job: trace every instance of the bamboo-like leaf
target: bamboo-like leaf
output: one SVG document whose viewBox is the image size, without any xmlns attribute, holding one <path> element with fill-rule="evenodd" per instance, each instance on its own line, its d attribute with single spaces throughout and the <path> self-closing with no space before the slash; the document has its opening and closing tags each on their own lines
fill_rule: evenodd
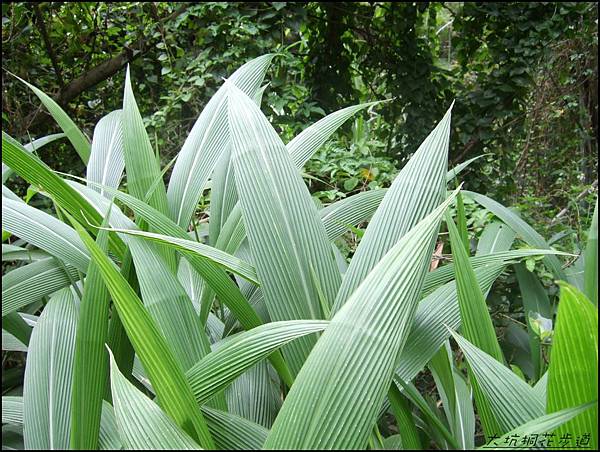
<svg viewBox="0 0 600 452">
<path fill-rule="evenodd" d="M 197 242 L 161 234 L 146 232 L 138 230 L 112 228 L 111 231 L 130 235 L 161 243 L 180 251 L 187 255 L 190 253 L 206 258 L 220 265 L 224 268 L 258 285 L 258 279 L 255 269 L 248 263 L 238 258 L 216 248 Z"/>
<path fill-rule="evenodd" d="M 484 295 L 477 283 L 474 271 L 469 262 L 467 253 L 459 231 L 451 217 L 447 214 L 446 221 L 450 237 L 453 257 L 455 261 L 455 271 L 458 299 L 461 317 L 461 330 L 466 338 L 502 364 L 504 359 L 487 306 Z M 492 411 L 486 394 L 479 386 L 479 379 L 475 379 L 472 385 L 479 414 L 486 437 L 510 430 L 513 426 L 507 427 L 501 424 L 498 419 Z"/>
<path fill-rule="evenodd" d="M 515 213 L 510 210 L 499 203 L 481 194 L 468 191 L 463 191 L 464 195 L 471 198 L 476 202 L 492 212 L 512 229 L 524 240 L 531 246 L 541 249 L 551 249 L 543 237 Z M 557 279 L 566 279 L 566 277 L 561 264 L 557 257 L 552 255 L 547 255 L 544 259 L 545 262 L 552 271 Z"/>
<path fill-rule="evenodd" d="M 171 211 L 171 218 L 180 226 L 186 229 L 196 208 L 200 195 L 220 156 L 229 145 L 229 128 L 227 122 L 227 103 L 226 90 L 228 85 L 233 84 L 252 98 L 260 87 L 267 69 L 274 55 L 267 54 L 250 61 L 239 68 L 217 92 L 208 103 L 195 123 L 180 152 L 171 177 L 168 189 L 168 198 Z"/>
<path fill-rule="evenodd" d="M 73 225 L 90 251 L 93 260 L 98 266 L 131 342 L 136 352 L 148 373 L 162 408 L 169 414 L 180 427 L 194 439 L 198 439 L 201 446 L 208 448 L 215 447 L 202 415 L 197 409 L 191 390 L 184 376 L 180 365 L 175 359 L 164 338 L 150 315 L 143 306 L 140 300 L 126 281 L 115 268 L 110 260 L 94 242 L 80 225 L 74 221 Z"/>
<path fill-rule="evenodd" d="M 197 450 L 201 448 L 182 430 L 151 400 L 144 395 L 121 374 L 111 354 L 110 353 L 110 367 L 112 395 L 118 430 L 121 438 L 127 449 L 140 450 L 172 449 L 177 450 Z"/>
<path fill-rule="evenodd" d="M 300 338 L 308 334 L 321 331 L 327 327 L 328 321 L 292 321 L 272 322 L 227 338 L 223 345 L 202 359 L 186 373 L 190 385 L 198 403 L 202 405 L 215 394 L 221 391 L 246 370 L 269 355 L 275 350 L 295 339 Z"/>
<path fill-rule="evenodd" d="M 417 450 L 421 450 L 422 447 L 418 431 L 413 418 L 412 409 L 407 399 L 399 390 L 396 385 L 392 385 L 389 393 L 389 397 L 392 410 L 397 421 L 401 439 L 402 449 Z"/>
<path fill-rule="evenodd" d="M 370 222 L 346 272 L 332 311 L 335 314 L 390 248 L 416 224 L 433 210 L 441 201 L 445 185 L 444 178 L 447 168 L 447 161 L 451 113 L 450 108 L 445 116 L 425 140 L 407 164 L 396 177 Z"/>
<path fill-rule="evenodd" d="M 126 72 L 122 117 L 123 151 L 127 175 L 128 191 L 139 200 L 144 200 L 152 187 L 153 191 L 147 202 L 163 214 L 168 214 L 166 191 L 161 180 L 156 187 L 152 186 L 161 173 L 159 165 L 154 153 L 135 100 L 131 84 L 129 66 Z"/>
<path fill-rule="evenodd" d="M 553 339 L 548 372 L 547 401 L 547 412 L 552 413 L 588 402 L 597 401 L 598 397 L 598 310 L 582 293 L 572 286 L 561 281 L 560 286 L 560 298 Z M 598 409 L 597 404 L 594 409 L 588 410 L 557 429 L 555 433 L 560 436 L 568 433 L 575 437 L 585 434 L 591 434 L 590 446 L 594 450 L 598 445 L 597 429 L 598 423 Z"/>
<path fill-rule="evenodd" d="M 456 333 L 452 332 L 454 338 L 464 353 L 477 384 L 492 408 L 494 416 L 502 430 L 497 432 L 486 432 L 487 436 L 503 434 L 514 429 L 523 424 L 544 414 L 544 408 L 530 386 L 508 368 L 464 338 Z"/>
<path fill-rule="evenodd" d="M 318 214 L 309 192 L 283 144 L 266 118 L 250 98 L 234 86 L 228 88 L 228 114 L 231 131 L 235 179 L 252 254 L 272 320 L 323 319 L 316 285 L 321 288 L 327 304 L 332 303 L 341 280 L 334 257 Z M 314 343 L 314 338 L 303 338 L 284 348 L 283 353 L 293 373 L 297 373 Z M 314 271 L 316 281 L 310 271 L 311 267 Z"/>
<path fill-rule="evenodd" d="M 446 173 L 446 182 L 450 182 L 453 179 L 461 172 L 465 169 L 472 163 L 477 160 L 485 156 L 491 154 L 482 154 L 484 155 L 477 156 L 457 165 Z"/>
<path fill-rule="evenodd" d="M 122 110 L 116 110 L 101 118 L 95 127 L 92 144 L 90 160 L 87 167 L 86 178 L 91 181 L 95 182 L 115 188 L 119 186 L 125 164 L 123 149 Z M 103 194 L 101 187 L 98 191 Z"/>
<path fill-rule="evenodd" d="M 47 252 L 37 249 L 30 249 L 22 247 L 12 245 L 8 245 L 2 244 L 2 261 L 26 261 L 31 262 L 49 258 L 50 256 Z"/>
<path fill-rule="evenodd" d="M 58 133 L 45 136 L 34 140 L 30 143 L 24 145 L 23 148 L 29 152 L 32 152 L 58 139 L 65 137 L 65 133 Z M 1 175 L 2 184 L 4 184 L 13 173 L 13 170 L 9 167 L 6 164 L 2 163 L 2 177 Z"/>
<path fill-rule="evenodd" d="M 360 448 L 365 446 L 371 429 L 390 384 L 396 360 L 404 345 L 413 322 L 423 279 L 428 267 L 435 237 L 442 214 L 455 196 L 451 196 L 401 238 L 375 267 L 331 321 L 330 325 L 317 343 L 295 381 L 272 428 L 266 443 L 265 448 Z"/>
<path fill-rule="evenodd" d="M 74 266 L 82 272 L 86 272 L 89 264 L 89 255 L 75 231 L 58 219 L 42 211 L 21 202 L 16 202 L 9 199 L 3 198 L 2 203 L 3 229 L 44 250 L 65 262 Z"/>
<path fill-rule="evenodd" d="M 5 317 L 11 313 L 41 299 L 43 297 L 49 295 L 79 279 L 78 272 L 76 268 L 70 265 L 63 265 L 55 257 L 34 262 L 30 264 L 14 269 L 2 277 L 2 312 L 3 322 L 5 321 Z"/>
<path fill-rule="evenodd" d="M 89 140 L 64 111 L 54 100 L 42 91 L 33 85 L 16 76 L 14 76 L 18 79 L 33 91 L 47 109 L 50 114 L 61 128 L 85 164 L 87 164 L 91 153 L 91 146 Z"/>
<path fill-rule="evenodd" d="M 92 261 L 89 265 L 86 279 L 84 283 L 77 328 L 73 367 L 73 384 L 71 410 L 71 435 L 70 440 L 71 448 L 78 450 L 86 449 L 91 450 L 97 449 L 99 436 L 102 410 L 102 402 L 107 382 L 108 363 L 105 347 L 108 337 L 110 298 L 97 265 Z M 99 248 L 106 253 L 108 246 L 108 231 L 100 231 L 96 242 Z"/>
<path fill-rule="evenodd" d="M 44 309 L 33 332 L 29 346 L 23 388 L 23 414 L 24 426 L 23 430 L 25 449 L 43 449 L 48 450 L 69 448 L 72 374 L 77 318 L 77 308 L 70 288 L 65 288 L 52 297 Z"/>
</svg>

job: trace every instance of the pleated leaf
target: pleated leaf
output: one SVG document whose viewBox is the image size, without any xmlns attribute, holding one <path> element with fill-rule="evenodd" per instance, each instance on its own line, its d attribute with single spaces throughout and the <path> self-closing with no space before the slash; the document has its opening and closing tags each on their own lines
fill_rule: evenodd
<svg viewBox="0 0 600 452">
<path fill-rule="evenodd" d="M 552 413 L 589 402 L 597 401 L 598 397 L 598 311 L 588 298 L 573 286 L 560 282 L 560 298 L 553 339 L 548 372 L 547 399 L 547 412 Z M 598 423 L 598 408 L 596 403 L 594 408 L 586 411 L 570 421 L 554 432 L 559 436 L 568 433 L 575 437 L 587 434 L 591 435 L 591 448 L 595 449 L 598 445 L 597 429 Z"/>
<path fill-rule="evenodd" d="M 164 184 L 160 177 L 161 171 L 144 126 L 143 121 L 135 100 L 131 83 L 130 74 L 128 66 L 126 73 L 122 118 L 123 150 L 127 176 L 128 191 L 134 196 L 141 200 L 146 200 L 147 194 L 153 189 L 147 203 L 164 214 L 168 213 L 167 199 Z"/>
<path fill-rule="evenodd" d="M 520 426 L 480 448 L 484 450 L 506 450 L 508 445 L 515 439 L 519 439 L 527 437 L 537 439 L 536 444 L 538 449 L 545 449 L 549 443 L 542 435 L 562 426 L 567 423 L 572 419 L 594 407 L 597 409 L 597 402 L 592 402 L 570 408 L 564 409 L 554 413 L 544 415 L 530 421 Z M 526 446 L 519 444 L 523 450 L 531 450 L 535 445 Z M 549 440 L 554 444 L 558 444 L 558 441 Z M 520 448 L 518 447 L 511 447 L 511 449 Z M 577 438 L 571 435 L 571 438 Z"/>
<path fill-rule="evenodd" d="M 32 303 L 37 301 L 78 280 L 79 276 L 76 268 L 70 265 L 64 265 L 58 259 L 51 258 L 38 261 L 15 269 L 9 272 L 2 277 L 2 318 Z"/>
<path fill-rule="evenodd" d="M 112 406 L 107 402 L 103 400 L 102 409 L 102 414 L 98 444 L 100 450 L 117 450 L 123 448 L 118 433 Z M 16 425 L 23 425 L 23 397 L 17 396 L 2 396 L 2 424 L 6 423 Z"/>
<path fill-rule="evenodd" d="M 229 385 L 236 378 L 248 369 L 271 354 L 275 350 L 291 341 L 312 333 L 321 331 L 327 327 L 328 321 L 308 321 L 294 321 L 274 322 L 257 327 L 226 339 L 223 345 L 205 357 L 186 373 L 190 385 L 198 403 L 202 404 Z"/>
<path fill-rule="evenodd" d="M 377 265 L 333 318 L 302 368 L 283 405 L 265 445 L 267 449 L 278 448 L 322 448 L 364 448 L 373 424 L 391 382 L 396 360 L 406 341 L 412 325 L 423 280 L 429 264 L 435 238 L 442 214 L 453 200 L 456 192 L 402 237 Z"/>
<path fill-rule="evenodd" d="M 28 143 L 23 146 L 26 151 L 30 152 L 39 149 L 45 145 L 50 143 L 58 139 L 65 137 L 65 133 L 58 133 L 45 136 L 34 140 L 30 143 Z M 3 185 L 13 173 L 13 170 L 9 167 L 6 164 L 2 163 L 2 173 L 1 180 Z"/>
<path fill-rule="evenodd" d="M 409 161 L 396 177 L 370 222 L 346 272 L 331 314 L 336 313 L 390 248 L 415 225 L 432 211 L 441 201 L 445 184 L 444 176 L 447 170 L 448 149 L 451 117 L 451 108 L 445 116 L 425 140 Z"/>
<path fill-rule="evenodd" d="M 16 202 L 3 197 L 2 204 L 3 229 L 44 250 L 65 262 L 74 266 L 80 271 L 85 272 L 89 263 L 89 255 L 75 231 L 70 227 L 56 218 L 42 211 L 21 202 Z"/>
<path fill-rule="evenodd" d="M 137 354 L 149 375 L 152 385 L 156 392 L 159 403 L 165 411 L 180 427 L 195 440 L 199 440 L 201 446 L 208 448 L 215 447 L 203 417 L 197 409 L 191 390 L 180 366 L 152 318 L 131 287 L 108 258 L 78 223 L 74 222 L 75 227 L 100 270 L 105 283 L 110 293 L 126 332 Z"/>
<path fill-rule="evenodd" d="M 83 295 L 81 299 L 77 329 L 73 368 L 73 387 L 71 413 L 71 447 L 76 450 L 97 450 L 101 419 L 103 396 L 106 390 L 108 366 L 105 344 L 108 338 L 110 298 L 97 265 L 92 261 L 89 266 L 83 288 Z M 108 231 L 100 231 L 96 242 L 99 248 L 106 253 L 108 246 Z"/>
<path fill-rule="evenodd" d="M 322 224 L 319 220 L 317 209 L 303 180 L 280 139 L 266 118 L 250 98 L 234 86 L 228 88 L 228 112 L 231 131 L 236 185 L 240 200 L 251 251 L 269 312 L 273 320 L 323 319 L 319 291 L 323 294 L 325 304 L 330 305 L 335 297 L 341 278 Z M 297 373 L 314 344 L 314 338 L 302 338 L 282 350 L 293 373 Z"/>
<path fill-rule="evenodd" d="M 138 450 L 154 450 L 158 449 L 181 450 L 197 450 L 201 448 L 182 430 L 151 400 L 143 394 L 121 374 L 111 354 L 110 360 L 111 389 L 118 430 L 122 440 L 127 449 Z"/>
<path fill-rule="evenodd" d="M 202 191 L 221 155 L 228 148 L 230 141 L 227 119 L 227 108 L 226 85 L 233 84 L 252 98 L 260 87 L 267 69 L 274 55 L 267 54 L 250 61 L 239 68 L 217 92 L 208 103 L 195 123 L 182 148 L 175 164 L 168 188 L 168 198 L 171 211 L 171 218 L 180 226 L 186 229 L 195 210 Z"/>
<path fill-rule="evenodd" d="M 123 147 L 122 110 L 116 110 L 101 118 L 94 130 L 90 160 L 87 167 L 86 174 L 86 178 L 90 181 L 115 188 L 119 186 L 125 164 Z M 102 194 L 103 190 L 94 188 Z"/>
<path fill-rule="evenodd" d="M 44 309 L 33 332 L 29 346 L 23 386 L 23 416 L 24 426 L 23 430 L 25 449 L 69 449 L 71 415 L 71 403 L 72 369 L 78 312 L 72 292 L 67 288 L 53 296 Z"/>
<path fill-rule="evenodd" d="M 470 368 L 479 388 L 483 392 L 493 411 L 494 416 L 502 430 L 501 432 L 486 432 L 489 436 L 493 434 L 500 435 L 512 430 L 523 424 L 544 414 L 544 408 L 541 402 L 535 395 L 532 388 L 509 368 L 461 336 L 456 333 L 451 333 L 465 355 Z"/>
</svg>

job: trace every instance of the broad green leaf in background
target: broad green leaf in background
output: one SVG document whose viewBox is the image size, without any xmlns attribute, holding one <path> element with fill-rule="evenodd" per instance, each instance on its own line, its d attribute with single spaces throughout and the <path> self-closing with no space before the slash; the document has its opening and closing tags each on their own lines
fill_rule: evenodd
<svg viewBox="0 0 600 452">
<path fill-rule="evenodd" d="M 340 283 L 341 279 L 335 260 L 315 205 L 306 186 L 279 137 L 264 115 L 247 95 L 234 86 L 229 86 L 227 93 L 235 178 L 250 246 L 268 310 L 273 320 L 323 319 L 318 286 L 324 295 L 326 305 L 332 303 Z M 297 373 L 315 342 L 314 338 L 303 338 L 282 349 L 293 374 Z M 312 267 L 316 280 L 311 273 Z"/>
<path fill-rule="evenodd" d="M 548 372 L 547 397 L 547 412 L 552 413 L 589 402 L 597 401 L 598 397 L 598 310 L 577 288 L 560 281 L 560 297 Z M 596 403 L 595 408 L 586 411 L 557 429 L 555 433 L 560 436 L 568 433 L 575 437 L 585 434 L 591 434 L 590 447 L 595 450 L 598 445 L 597 431 L 598 421 L 598 408 Z"/>
<path fill-rule="evenodd" d="M 592 221 L 588 235 L 588 240 L 585 251 L 584 291 L 587 297 L 593 302 L 595 306 L 598 306 L 598 199 L 596 202 Z"/>
<path fill-rule="evenodd" d="M 25 449 L 69 449 L 71 419 L 71 394 L 74 353 L 78 311 L 70 288 L 65 288 L 52 297 L 41 314 L 30 341 L 23 387 L 23 415 L 24 427 L 23 432 Z"/>
<path fill-rule="evenodd" d="M 345 274 L 332 311 L 333 316 L 341 307 L 389 249 L 415 225 L 439 204 L 443 196 L 445 184 L 444 176 L 447 170 L 448 150 L 451 114 L 451 107 L 440 122 L 424 141 L 406 165 L 396 177 L 370 222 Z"/>
<path fill-rule="evenodd" d="M 522 298 L 525 318 L 529 319 L 530 315 L 537 313 L 546 318 L 551 319 L 553 315 L 552 308 L 547 292 L 541 283 L 538 277 L 527 269 L 524 264 L 516 264 L 514 267 L 518 282 Z M 542 361 L 540 339 L 532 327 L 530 321 L 527 321 L 527 326 L 529 337 L 529 342 L 536 380 L 540 378 L 544 370 Z"/>
<path fill-rule="evenodd" d="M 329 326 L 315 346 L 286 398 L 265 445 L 266 449 L 279 448 L 361 448 L 365 446 L 382 402 L 390 386 L 397 357 L 402 349 L 412 325 L 424 276 L 428 267 L 435 237 L 443 213 L 455 197 L 455 193 L 402 237 L 369 274 L 347 302 L 333 317 Z"/>
<path fill-rule="evenodd" d="M 499 218 L 518 234 L 517 235 L 531 246 L 542 249 L 550 249 L 550 247 L 541 235 L 515 213 L 496 201 L 488 197 L 481 194 L 464 190 L 463 195 L 470 198 L 490 211 Z M 550 255 L 546 255 L 543 260 L 552 271 L 557 279 L 566 279 L 561 263 L 556 256 Z"/>
<path fill-rule="evenodd" d="M 179 428 L 176 423 L 162 411 L 157 404 L 143 394 L 120 373 L 111 352 L 110 357 L 110 368 L 112 396 L 117 424 L 120 436 L 127 449 L 138 450 L 176 449 L 185 450 L 196 450 L 200 448 L 189 435 Z"/>
</svg>

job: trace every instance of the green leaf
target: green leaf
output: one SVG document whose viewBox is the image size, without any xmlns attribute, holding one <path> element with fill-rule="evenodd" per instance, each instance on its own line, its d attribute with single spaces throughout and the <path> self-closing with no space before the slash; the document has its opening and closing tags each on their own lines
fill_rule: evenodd
<svg viewBox="0 0 600 452">
<path fill-rule="evenodd" d="M 110 369 L 112 393 L 117 426 L 122 440 L 127 449 L 138 450 L 175 449 L 186 450 L 197 450 L 201 448 L 161 410 L 158 405 L 144 395 L 120 373 L 111 352 L 110 354 Z"/>
<path fill-rule="evenodd" d="M 428 267 L 441 216 L 455 195 L 450 197 L 400 239 L 363 281 L 348 301 L 333 317 L 329 326 L 315 346 L 293 385 L 271 430 L 264 448 L 360 448 L 365 446 L 381 405 L 390 386 L 396 359 L 404 345 L 413 322 L 423 279 Z"/>
<path fill-rule="evenodd" d="M 70 438 L 72 370 L 75 342 L 77 318 L 78 313 L 74 298 L 70 288 L 65 288 L 52 297 L 40 316 L 30 341 L 23 386 L 23 434 L 25 449 L 69 449 L 69 436 Z"/>
<path fill-rule="evenodd" d="M 122 119 L 123 147 L 124 159 L 127 175 L 128 190 L 132 195 L 141 200 L 145 200 L 147 194 L 161 172 L 136 103 L 131 84 L 129 66 L 126 72 Z M 164 183 L 159 182 L 147 202 L 163 214 L 168 214 L 167 198 Z"/>
<path fill-rule="evenodd" d="M 487 155 L 492 155 L 490 154 L 482 154 L 484 155 L 477 156 L 457 165 L 446 173 L 446 181 L 447 183 L 451 181 L 453 179 L 461 172 L 465 169 L 472 163 L 480 158 L 481 158 Z"/>
<path fill-rule="evenodd" d="M 97 449 L 100 428 L 102 408 L 102 402 L 107 383 L 108 362 L 105 347 L 108 337 L 110 298 L 97 265 L 92 260 L 87 271 L 87 277 L 84 283 L 77 328 L 74 356 L 73 371 L 73 381 L 71 415 L 71 435 L 70 444 L 72 449 L 79 450 L 85 449 L 90 450 Z M 108 246 L 108 232 L 100 231 L 96 242 L 99 248 L 106 253 Z"/>
<path fill-rule="evenodd" d="M 541 449 L 548 445 L 548 441 L 542 438 L 537 439 L 537 435 L 541 436 L 545 433 L 560 427 L 579 415 L 588 411 L 593 406 L 597 407 L 597 402 L 591 402 L 571 408 L 564 409 L 554 413 L 543 415 L 524 424 L 507 433 L 500 438 L 492 441 L 479 449 L 484 450 L 506 450 L 508 445 L 516 438 L 518 439 L 527 437 L 534 438 L 537 446 Z M 531 449 L 535 445 L 530 445 L 526 446 L 519 444 L 522 449 Z M 511 447 L 512 450 L 520 447 Z M 552 443 L 557 445 L 557 442 Z"/>
<path fill-rule="evenodd" d="M 487 306 L 484 295 L 477 283 L 474 271 L 469 261 L 468 256 L 459 232 L 452 219 L 448 214 L 446 221 L 450 237 L 452 252 L 455 263 L 455 270 L 458 299 L 461 316 L 461 330 L 465 336 L 477 346 L 492 356 L 502 364 L 504 359 Z M 496 433 L 505 433 L 498 430 L 503 426 L 498 424 L 496 416 L 491 410 L 486 396 L 479 387 L 479 379 L 473 385 L 475 398 L 484 431 L 487 437 Z"/>
<path fill-rule="evenodd" d="M 585 403 L 598 400 L 598 310 L 579 290 L 564 282 L 560 282 L 560 298 L 548 371 L 547 402 L 547 412 L 551 413 Z M 591 433 L 591 449 L 597 448 L 598 443 L 597 432 L 598 410 L 597 404 L 593 410 L 588 410 L 557 429 L 555 433 L 561 435 L 568 433 L 575 437 Z"/>
<path fill-rule="evenodd" d="M 79 276 L 77 269 L 69 264 L 65 265 L 55 258 L 50 258 L 37 261 L 15 269 L 4 275 L 2 279 L 2 312 L 3 322 L 7 321 L 5 317 L 13 312 L 41 299 L 78 280 Z"/>
<path fill-rule="evenodd" d="M 230 132 L 227 123 L 227 98 L 226 94 L 227 86 L 231 84 L 236 86 L 252 98 L 260 87 L 266 71 L 274 55 L 268 54 L 252 60 L 241 67 L 229 77 L 227 81 L 210 100 L 195 123 L 180 152 L 171 177 L 168 189 L 168 198 L 171 211 L 171 218 L 180 226 L 186 229 L 195 210 L 201 194 L 220 156 L 229 145 L 230 141 Z"/>
<path fill-rule="evenodd" d="M 501 204 L 481 194 L 467 191 L 463 191 L 464 195 L 472 199 L 490 211 L 499 218 L 518 234 L 518 235 L 531 246 L 541 249 L 551 249 L 543 237 L 516 214 Z M 562 265 L 556 256 L 550 255 L 546 255 L 544 258 L 545 263 L 552 271 L 557 279 L 566 279 L 566 275 L 562 269 Z"/>
<path fill-rule="evenodd" d="M 108 402 L 103 401 L 102 408 L 102 415 L 100 427 L 99 439 L 98 443 L 101 450 L 120 450 L 122 446 L 117 430 L 115 419 L 112 407 Z M 23 425 L 23 398 L 19 396 L 2 396 L 2 424 L 6 423 L 16 425 Z"/>
<path fill-rule="evenodd" d="M 77 234 L 73 229 L 56 218 L 42 211 L 29 206 L 25 203 L 13 201 L 9 199 L 3 198 L 2 205 L 3 228 L 24 240 L 44 250 L 65 262 L 74 266 L 82 272 L 86 272 L 90 261 L 88 253 Z"/>
<path fill-rule="evenodd" d="M 58 133 L 49 135 L 36 139 L 22 147 L 29 152 L 32 152 L 58 139 L 65 137 L 65 133 Z M 2 184 L 4 184 L 12 174 L 13 170 L 9 167 L 6 164 L 2 163 Z"/>
<path fill-rule="evenodd" d="M 328 305 L 332 303 L 341 279 L 332 251 L 312 198 L 287 150 L 266 118 L 250 98 L 234 86 L 228 86 L 228 117 L 230 125 L 235 179 L 252 254 L 270 315 L 273 320 L 322 319 L 317 285 L 321 288 Z M 297 373 L 315 342 L 314 338 L 301 338 L 283 349 L 283 354 L 293 374 Z M 310 274 L 311 267 L 317 279 Z"/>
<path fill-rule="evenodd" d="M 400 433 L 402 449 L 421 450 L 422 447 L 417 428 L 414 421 L 411 407 L 408 400 L 406 398 L 399 390 L 396 385 L 392 385 L 388 395 L 393 413 L 396 419 Z"/>
<path fill-rule="evenodd" d="M 441 201 L 445 188 L 444 177 L 447 167 L 447 161 L 451 114 L 450 108 L 445 116 L 425 140 L 406 165 L 396 177 L 370 222 L 346 272 L 332 310 L 332 314 L 338 311 L 375 265 L 380 261 L 387 251 L 415 225 L 432 211 Z"/>
<path fill-rule="evenodd" d="M 585 251 L 585 256 L 584 260 L 585 264 L 584 279 L 584 292 L 589 299 L 597 306 L 598 304 L 598 199 L 596 202 L 592 221 L 588 235 L 588 240 Z"/>
<path fill-rule="evenodd" d="M 487 436 L 503 434 L 514 429 L 523 424 L 544 414 L 544 407 L 533 391 L 531 387 L 511 370 L 503 364 L 455 332 L 451 333 L 465 355 L 473 376 L 479 388 L 492 409 L 493 415 L 502 431 L 486 432 Z"/>
<path fill-rule="evenodd" d="M 119 316 L 135 350 L 149 375 L 161 406 L 183 430 L 193 438 L 200 440 L 200 445 L 211 449 L 214 445 L 204 419 L 198 410 L 191 391 L 179 363 L 175 359 L 164 338 L 150 315 L 144 307 L 141 301 L 123 277 L 116 269 L 114 265 L 77 222 L 73 220 L 73 224 L 88 249 L 100 271 L 117 309 Z"/>
<path fill-rule="evenodd" d="M 36 87 L 15 75 L 11 74 L 21 81 L 33 91 L 47 109 L 50 114 L 61 128 L 66 136 L 72 144 L 84 163 L 87 164 L 91 153 L 91 148 L 89 140 L 55 101 L 46 94 Z"/>
<path fill-rule="evenodd" d="M 116 188 L 118 187 L 121 179 L 125 163 L 124 158 L 124 149 L 122 123 L 122 110 L 116 110 L 101 118 L 94 129 L 90 160 L 87 166 L 86 177 L 90 181 Z M 94 188 L 102 194 L 104 190 Z"/>
<path fill-rule="evenodd" d="M 484 255 L 493 253 L 497 251 L 505 251 L 510 249 L 515 239 L 516 235 L 512 229 L 503 223 L 495 221 L 487 224 L 482 232 L 477 245 L 476 256 Z"/>
</svg>

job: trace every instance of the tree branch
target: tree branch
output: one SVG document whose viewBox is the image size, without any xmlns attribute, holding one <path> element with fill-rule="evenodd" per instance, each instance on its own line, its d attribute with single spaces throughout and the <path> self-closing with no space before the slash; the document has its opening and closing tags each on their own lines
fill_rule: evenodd
<svg viewBox="0 0 600 452">
<path fill-rule="evenodd" d="M 37 18 L 36 23 L 38 27 L 46 48 L 46 50 L 50 59 L 61 90 L 64 86 L 64 82 L 60 68 L 58 65 L 55 54 L 52 48 L 51 44 L 46 28 L 44 19 L 41 11 L 38 4 L 34 2 L 33 7 L 34 13 Z"/>
</svg>

